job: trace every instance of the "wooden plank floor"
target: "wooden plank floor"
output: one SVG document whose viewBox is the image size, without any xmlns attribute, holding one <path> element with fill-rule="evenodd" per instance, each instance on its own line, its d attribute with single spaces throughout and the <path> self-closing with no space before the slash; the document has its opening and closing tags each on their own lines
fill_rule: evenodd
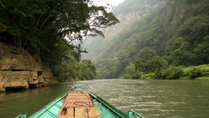
<svg viewBox="0 0 209 118">
<path fill-rule="evenodd" d="M 93 102 L 93 98 L 87 93 L 80 92 L 78 93 L 68 93 L 68 95 L 66 96 L 64 104 L 61 109 L 57 117 L 58 118 L 90 118 L 94 117 L 95 118 L 99 118 L 99 114 L 96 107 L 94 106 Z"/>
</svg>

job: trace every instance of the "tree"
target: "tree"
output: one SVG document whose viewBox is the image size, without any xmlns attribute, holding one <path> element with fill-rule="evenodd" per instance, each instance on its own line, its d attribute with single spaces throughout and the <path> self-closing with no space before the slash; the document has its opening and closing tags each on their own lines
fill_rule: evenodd
<svg viewBox="0 0 209 118">
<path fill-rule="evenodd" d="M 98 6 L 93 5 L 91 0 L 15 0 L 11 1 L 5 0 L 0 0 L 0 42 L 4 42 L 10 45 L 13 45 L 24 49 L 29 51 L 32 55 L 36 54 L 40 55 L 43 61 L 44 62 L 52 67 L 59 67 L 59 65 L 65 66 L 62 61 L 67 62 L 70 60 L 69 56 L 73 56 L 79 62 L 79 57 L 81 51 L 78 42 L 82 42 L 85 37 L 90 36 L 103 35 L 102 32 L 95 28 L 102 28 L 110 26 L 115 24 L 119 22 L 115 16 L 111 13 L 107 13 L 104 7 Z"/>
<path fill-rule="evenodd" d="M 130 62 L 128 66 L 126 66 L 125 71 L 126 71 L 125 78 L 132 78 L 132 77 L 135 73 L 135 64 L 131 63 Z"/>
<path fill-rule="evenodd" d="M 140 59 L 139 57 L 135 64 L 136 71 L 140 71 L 146 73 L 150 73 L 155 72 L 153 73 L 158 73 L 163 69 L 166 67 L 167 63 L 165 60 L 160 57 L 156 55 L 155 51 L 149 49 L 145 50 L 143 55 Z"/>
<path fill-rule="evenodd" d="M 96 75 L 96 68 L 94 64 L 89 60 L 83 60 L 81 64 L 81 80 L 86 80 L 95 79 Z"/>
</svg>

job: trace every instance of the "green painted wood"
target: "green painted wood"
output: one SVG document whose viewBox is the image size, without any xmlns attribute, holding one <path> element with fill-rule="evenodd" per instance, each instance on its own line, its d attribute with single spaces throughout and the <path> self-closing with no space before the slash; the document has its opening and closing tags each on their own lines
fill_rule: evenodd
<svg viewBox="0 0 209 118">
<path fill-rule="evenodd" d="M 16 117 L 14 118 L 27 118 L 27 115 L 25 114 L 21 114 Z"/>
<path fill-rule="evenodd" d="M 94 100 L 93 103 L 95 104 L 100 116 L 100 118 L 122 118 L 119 116 L 111 110 L 106 107 L 96 100 Z"/>
<path fill-rule="evenodd" d="M 98 112 L 102 115 L 101 118 L 128 118 L 128 115 L 120 111 L 105 101 L 101 98 L 97 96 L 92 93 L 89 94 L 94 98 L 95 98 L 93 102 L 94 102 L 94 103 L 97 107 Z M 103 114 L 102 112 L 103 110 Z M 107 117 L 108 116 L 110 117 Z"/>
<path fill-rule="evenodd" d="M 133 110 L 132 110 L 128 113 L 129 117 L 130 118 L 143 118 L 142 115 L 139 114 Z"/>
</svg>

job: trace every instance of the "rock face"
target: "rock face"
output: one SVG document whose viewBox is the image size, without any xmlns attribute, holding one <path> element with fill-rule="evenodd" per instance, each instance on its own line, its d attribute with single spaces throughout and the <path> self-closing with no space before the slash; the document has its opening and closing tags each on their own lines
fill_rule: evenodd
<svg viewBox="0 0 209 118">
<path fill-rule="evenodd" d="M 52 75 L 50 68 L 43 64 L 39 56 L 35 56 L 33 57 L 26 51 L 20 48 L 18 48 L 14 46 L 10 46 L 0 42 L 0 91 L 4 91 L 8 88 L 24 88 L 35 87 L 44 86 L 48 84 L 48 80 Z"/>
</svg>

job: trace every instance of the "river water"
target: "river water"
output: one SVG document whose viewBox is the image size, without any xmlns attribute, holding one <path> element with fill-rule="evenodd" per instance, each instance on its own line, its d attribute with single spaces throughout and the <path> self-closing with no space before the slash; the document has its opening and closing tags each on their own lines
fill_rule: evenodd
<svg viewBox="0 0 209 118">
<path fill-rule="evenodd" d="M 38 110 L 51 101 L 57 97 L 62 95 L 68 92 L 77 92 L 81 91 L 92 92 L 96 94 L 120 110 L 126 113 L 131 109 L 133 109 L 139 113 L 145 118 L 209 118 L 209 81 L 199 81 L 195 80 L 191 81 L 189 80 L 185 81 L 181 80 L 177 81 L 171 80 L 121 80 L 102 80 L 84 81 L 65 83 L 55 83 L 51 84 L 47 87 L 22 91 L 17 91 L 2 93 L 0 95 L 0 118 L 12 118 L 21 113 L 26 113 L 29 115 Z"/>
</svg>

